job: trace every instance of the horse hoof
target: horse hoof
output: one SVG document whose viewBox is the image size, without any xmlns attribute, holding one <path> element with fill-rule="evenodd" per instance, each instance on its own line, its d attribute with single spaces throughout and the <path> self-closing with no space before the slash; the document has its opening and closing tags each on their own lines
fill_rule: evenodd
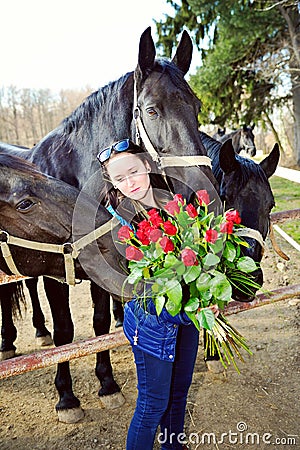
<svg viewBox="0 0 300 450">
<path fill-rule="evenodd" d="M 116 393 L 109 395 L 105 395 L 100 397 L 102 403 L 104 408 L 110 409 L 114 409 L 118 408 L 124 404 L 125 403 L 125 399 L 122 393 L 120 392 L 116 392 Z"/>
<path fill-rule="evenodd" d="M 223 373 L 225 369 L 224 368 L 222 364 L 219 360 L 207 360 L 206 363 L 207 368 L 209 372 L 211 372 L 215 374 Z"/>
<path fill-rule="evenodd" d="M 37 344 L 37 345 L 41 347 L 46 346 L 53 345 L 53 341 L 51 335 L 47 335 L 45 336 L 41 336 L 36 338 Z"/>
<path fill-rule="evenodd" d="M 67 409 L 61 410 L 57 410 L 57 413 L 59 422 L 68 423 L 68 424 L 75 423 L 79 422 L 84 416 L 84 412 L 82 408 L 77 408 Z"/>
<path fill-rule="evenodd" d="M 11 350 L 5 351 L 1 351 L 0 354 L 0 361 L 2 361 L 12 358 L 16 356 L 15 350 L 13 349 Z"/>
</svg>

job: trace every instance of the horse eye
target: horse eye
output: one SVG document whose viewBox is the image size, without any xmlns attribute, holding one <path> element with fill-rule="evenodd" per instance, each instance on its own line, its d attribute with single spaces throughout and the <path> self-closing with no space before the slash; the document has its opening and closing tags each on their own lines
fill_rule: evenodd
<svg viewBox="0 0 300 450">
<path fill-rule="evenodd" d="M 155 109 L 151 107 L 152 108 L 147 108 L 146 111 L 148 115 L 150 118 L 154 118 L 158 116 L 158 115 Z"/>
<path fill-rule="evenodd" d="M 33 207 L 35 203 L 31 200 L 29 199 L 25 199 L 21 201 L 16 205 L 16 209 L 21 212 L 26 212 L 31 209 L 32 205 Z"/>
</svg>

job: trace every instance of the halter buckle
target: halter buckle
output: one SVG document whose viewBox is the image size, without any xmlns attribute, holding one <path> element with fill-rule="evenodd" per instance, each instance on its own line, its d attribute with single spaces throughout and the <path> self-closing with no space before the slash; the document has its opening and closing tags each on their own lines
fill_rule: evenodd
<svg viewBox="0 0 300 450">
<path fill-rule="evenodd" d="M 69 242 L 67 242 L 62 245 L 63 254 L 65 255 L 69 255 L 68 254 L 72 255 L 73 251 L 73 244 Z"/>
<path fill-rule="evenodd" d="M 134 120 L 137 120 L 140 116 L 141 118 L 140 108 L 137 106 L 136 106 L 133 113 Z"/>
<path fill-rule="evenodd" d="M 9 239 L 9 235 L 8 232 L 7 232 L 4 230 L 0 230 L 0 240 L 1 242 L 5 242 L 7 243 Z"/>
</svg>

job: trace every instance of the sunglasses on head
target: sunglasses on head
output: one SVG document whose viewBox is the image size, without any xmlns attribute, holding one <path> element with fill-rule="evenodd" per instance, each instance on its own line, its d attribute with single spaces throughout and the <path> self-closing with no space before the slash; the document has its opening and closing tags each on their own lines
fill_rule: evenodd
<svg viewBox="0 0 300 450">
<path fill-rule="evenodd" d="M 105 162 L 110 158 L 112 151 L 117 152 L 122 152 L 128 150 L 130 146 L 130 141 L 129 139 L 126 139 L 119 141 L 106 148 L 102 150 L 98 153 L 97 158 L 101 164 Z"/>
</svg>

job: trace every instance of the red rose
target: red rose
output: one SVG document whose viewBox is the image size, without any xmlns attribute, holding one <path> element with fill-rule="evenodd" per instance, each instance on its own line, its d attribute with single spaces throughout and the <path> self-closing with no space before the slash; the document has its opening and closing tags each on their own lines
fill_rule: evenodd
<svg viewBox="0 0 300 450">
<path fill-rule="evenodd" d="M 149 245 L 150 241 L 148 234 L 146 233 L 141 229 L 140 229 L 136 231 L 136 236 L 138 239 L 142 244 L 143 245 Z"/>
<path fill-rule="evenodd" d="M 153 226 L 157 227 L 163 223 L 163 220 L 159 213 L 159 211 L 155 209 L 152 209 L 148 211 L 148 213 L 149 219 Z"/>
<path fill-rule="evenodd" d="M 203 204 L 208 205 L 210 202 L 210 200 L 208 192 L 205 190 L 198 190 L 196 193 L 197 198 L 201 207 Z"/>
<path fill-rule="evenodd" d="M 181 257 L 182 261 L 185 266 L 189 266 L 198 265 L 197 256 L 195 252 L 192 249 L 188 248 L 184 248 L 181 253 Z"/>
<path fill-rule="evenodd" d="M 223 233 L 232 234 L 233 230 L 233 224 L 234 226 L 233 222 L 229 221 L 228 221 L 224 223 L 221 223 L 220 227 L 220 231 Z"/>
<path fill-rule="evenodd" d="M 186 207 L 186 211 L 191 218 L 194 218 L 198 216 L 197 210 L 196 209 L 192 204 L 188 204 Z"/>
<path fill-rule="evenodd" d="M 142 257 L 144 256 L 143 252 L 139 249 L 133 246 L 130 246 L 126 248 L 126 259 L 134 261 L 139 261 L 144 258 Z"/>
<path fill-rule="evenodd" d="M 165 253 L 166 253 L 170 252 L 174 250 L 174 245 L 172 241 L 166 236 L 164 236 L 160 241 L 159 243 Z"/>
<path fill-rule="evenodd" d="M 144 232 L 145 233 L 147 233 L 151 227 L 151 224 L 146 220 L 141 221 L 138 225 L 138 229 Z"/>
<path fill-rule="evenodd" d="M 236 224 L 240 224 L 241 222 L 241 218 L 237 210 L 230 210 L 225 212 L 225 216 L 226 220 L 230 222 L 230 221 Z"/>
<path fill-rule="evenodd" d="M 156 228 L 154 229 L 152 229 L 149 234 L 149 238 L 151 242 L 157 242 L 160 237 L 161 239 L 162 235 L 162 231 Z"/>
<path fill-rule="evenodd" d="M 133 236 L 133 232 L 130 228 L 130 227 L 125 225 L 120 228 L 118 232 L 118 238 L 122 241 L 128 240 Z"/>
<path fill-rule="evenodd" d="M 184 205 L 184 200 L 182 195 L 180 194 L 175 194 L 174 197 L 174 201 L 177 201 L 175 202 L 182 204 L 180 205 Z"/>
<path fill-rule="evenodd" d="M 173 200 L 170 200 L 165 206 L 166 211 L 170 214 L 173 215 L 175 215 L 176 212 L 177 214 L 181 211 L 180 210 L 179 206 L 177 202 Z"/>
<path fill-rule="evenodd" d="M 177 231 L 176 225 L 175 227 L 170 221 L 167 221 L 163 223 L 163 227 L 166 234 L 173 236 L 176 235 Z"/>
<path fill-rule="evenodd" d="M 205 234 L 205 240 L 209 243 L 210 243 L 214 244 L 216 241 L 218 237 L 218 233 L 217 231 L 212 229 L 208 229 Z"/>
</svg>

